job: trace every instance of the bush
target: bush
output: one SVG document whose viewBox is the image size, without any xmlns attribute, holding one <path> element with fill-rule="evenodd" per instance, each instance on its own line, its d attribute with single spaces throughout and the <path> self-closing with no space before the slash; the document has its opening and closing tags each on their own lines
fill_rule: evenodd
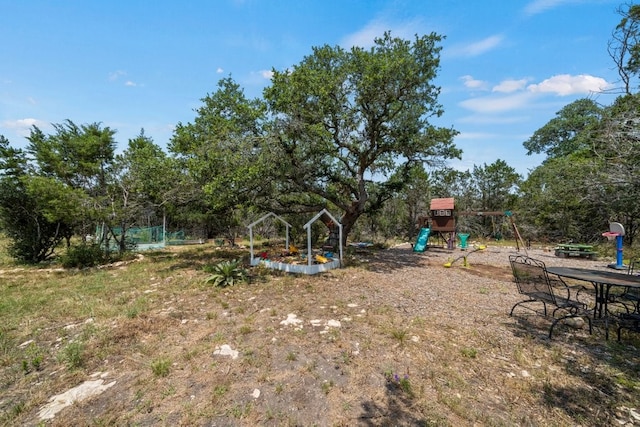
<svg viewBox="0 0 640 427">
<path fill-rule="evenodd" d="M 212 273 L 204 282 L 211 284 L 215 286 L 224 287 L 233 285 L 240 282 L 245 282 L 247 278 L 247 271 L 242 266 L 240 260 L 235 260 L 231 261 L 223 261 L 211 267 L 205 268 L 205 271 Z"/>
<path fill-rule="evenodd" d="M 171 366 L 171 362 L 168 358 L 161 358 L 154 360 L 151 364 L 151 369 L 153 373 L 156 377 L 164 377 L 168 376 Z"/>
<path fill-rule="evenodd" d="M 96 244 L 82 244 L 78 246 L 73 246 L 68 249 L 65 255 L 62 256 L 61 261 L 63 268 L 84 268 L 99 265 L 106 261 L 107 259 L 101 247 Z"/>
<path fill-rule="evenodd" d="M 80 342 L 71 342 L 64 347 L 63 347 L 58 355 L 59 361 L 65 363 L 69 369 L 74 369 L 82 367 L 84 363 L 84 345 Z"/>
</svg>

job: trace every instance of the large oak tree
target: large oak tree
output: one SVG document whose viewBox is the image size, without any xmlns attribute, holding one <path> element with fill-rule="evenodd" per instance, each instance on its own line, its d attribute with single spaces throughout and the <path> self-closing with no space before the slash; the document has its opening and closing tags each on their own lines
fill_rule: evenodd
<svg viewBox="0 0 640 427">
<path fill-rule="evenodd" d="M 438 72 L 441 35 L 432 34 L 417 37 L 412 41 L 392 37 L 390 33 L 386 33 L 369 49 L 354 47 L 349 50 L 327 46 L 317 47 L 297 65 L 286 71 L 274 71 L 272 85 L 263 92 L 273 120 L 268 148 L 278 165 L 274 172 L 279 191 L 278 202 L 283 206 L 302 205 L 327 207 L 341 212 L 344 241 L 361 214 L 379 209 L 391 196 L 405 186 L 407 175 L 415 164 L 436 165 L 448 158 L 458 157 L 461 153 L 452 143 L 456 130 L 434 126 L 429 120 L 442 115 L 443 111 L 437 100 L 440 90 L 433 82 Z"/>
</svg>

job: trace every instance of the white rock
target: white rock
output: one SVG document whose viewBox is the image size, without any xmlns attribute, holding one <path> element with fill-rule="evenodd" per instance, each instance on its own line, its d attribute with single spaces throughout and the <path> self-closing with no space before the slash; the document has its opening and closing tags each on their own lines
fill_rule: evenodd
<svg viewBox="0 0 640 427">
<path fill-rule="evenodd" d="M 259 397 L 261 393 L 259 389 L 254 389 L 252 393 L 252 397 L 255 399 L 259 398 Z"/>
<path fill-rule="evenodd" d="M 578 329 L 582 329 L 580 328 L 584 327 L 585 323 L 584 319 L 583 319 L 579 317 L 575 317 L 571 318 L 567 318 L 564 322 L 569 326 Z"/>
<path fill-rule="evenodd" d="M 297 318 L 297 315 L 291 313 L 287 315 L 287 319 L 284 320 L 280 322 L 280 324 L 285 325 L 298 325 L 302 323 L 303 322 L 302 320 Z"/>
<path fill-rule="evenodd" d="M 94 380 L 86 381 L 78 386 L 58 395 L 51 397 L 46 405 L 41 408 L 38 414 L 40 420 L 49 420 L 54 418 L 56 414 L 66 407 L 89 398 L 100 394 L 109 388 L 116 384 L 116 380 L 106 385 L 104 379 Z"/>
<path fill-rule="evenodd" d="M 328 320 L 327 325 L 328 327 L 332 327 L 339 328 L 341 327 L 341 323 L 340 321 L 331 319 L 332 320 Z"/>
<path fill-rule="evenodd" d="M 238 350 L 234 350 L 227 344 L 223 344 L 222 346 L 216 347 L 216 348 L 213 353 L 214 355 L 229 356 L 233 359 L 237 359 L 239 354 Z"/>
</svg>

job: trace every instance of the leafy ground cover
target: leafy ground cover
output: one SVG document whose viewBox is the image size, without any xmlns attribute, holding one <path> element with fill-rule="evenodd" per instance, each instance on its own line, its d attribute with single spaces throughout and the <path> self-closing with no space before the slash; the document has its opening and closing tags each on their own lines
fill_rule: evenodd
<svg viewBox="0 0 640 427">
<path fill-rule="evenodd" d="M 552 342 L 545 338 L 548 324 L 538 316 L 507 316 L 517 298 L 503 248 L 472 258 L 468 268 L 442 266 L 451 254 L 437 250 L 415 255 L 408 246 L 386 250 L 364 250 L 349 255 L 349 266 L 316 276 L 289 275 L 257 268 L 250 269 L 250 281 L 220 288 L 207 283 L 213 264 L 246 257 L 245 250 L 220 250 L 208 244 L 147 253 L 133 261 L 83 270 L 20 267 L 5 260 L 0 269 L 0 419 L 3 425 L 266 425 L 375 426 L 379 425 L 496 426 L 527 425 L 632 425 L 640 408 L 639 337 L 626 334 L 622 342 L 605 341 L 601 329 L 591 336 L 585 330 L 562 326 Z M 43 411 L 52 397 L 90 381 L 102 384 L 101 393 L 60 410 L 51 419 L 42 420 Z"/>
</svg>

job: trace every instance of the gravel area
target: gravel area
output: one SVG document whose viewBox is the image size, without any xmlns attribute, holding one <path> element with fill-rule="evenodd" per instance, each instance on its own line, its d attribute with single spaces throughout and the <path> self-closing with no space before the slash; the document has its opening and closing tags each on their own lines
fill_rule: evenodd
<svg viewBox="0 0 640 427">
<path fill-rule="evenodd" d="M 257 425 L 380 426 L 386 425 L 493 426 L 635 425 L 638 352 L 631 344 L 610 346 L 600 329 L 591 334 L 581 325 L 558 325 L 551 341 L 547 338 L 550 320 L 523 310 L 508 316 L 512 306 L 522 299 L 514 285 L 507 256 L 526 251 L 490 244 L 482 251 L 434 248 L 416 254 L 408 243 L 385 250 L 356 249 L 349 266 L 313 276 L 276 274 L 266 280 L 220 289 L 202 286 L 201 267 L 164 267 L 165 279 L 156 264 L 148 264 L 149 283 L 132 285 L 130 298 L 144 297 L 148 308 L 138 315 L 98 319 L 90 325 L 101 333 L 88 354 L 101 355 L 103 343 L 110 345 L 108 361 L 87 356 L 87 372 L 104 371 L 106 384 L 113 384 L 100 395 L 75 404 L 57 414 L 50 427 L 74 425 L 196 425 L 253 426 Z M 20 418 L 20 425 L 42 425 L 36 415 L 41 403 L 81 383 L 52 372 L 53 363 L 40 374 L 47 379 L 34 385 L 16 382 L 10 394 L 40 395 Z M 578 266 L 606 269 L 613 259 L 592 260 L 556 257 L 552 248 L 535 248 L 526 252 L 550 266 Z M 149 366 L 156 360 L 172 360 L 167 377 L 153 375 Z M 466 254 L 468 266 L 460 259 L 445 267 L 447 263 Z M 49 338 L 52 348 L 58 345 L 55 333 Z M 117 275 L 126 265 L 109 271 Z"/>
<path fill-rule="evenodd" d="M 555 255 L 553 246 L 526 249 L 509 246 L 493 246 L 489 243 L 484 250 L 471 253 L 475 246 L 470 245 L 466 253 L 470 253 L 468 257 L 469 264 L 481 264 L 497 266 L 509 266 L 508 261 L 509 255 L 527 255 L 542 261 L 548 266 L 559 266 L 576 267 L 600 269 L 608 269 L 609 264 L 615 263 L 615 258 L 609 258 L 587 259 L 575 257 L 560 258 Z M 437 248 L 430 248 L 422 254 L 432 261 L 443 260 L 445 264 L 450 258 L 455 258 L 464 255 L 466 252 L 459 249 L 451 250 Z M 411 251 L 411 244 L 403 244 L 390 249 L 392 251 Z"/>
</svg>

